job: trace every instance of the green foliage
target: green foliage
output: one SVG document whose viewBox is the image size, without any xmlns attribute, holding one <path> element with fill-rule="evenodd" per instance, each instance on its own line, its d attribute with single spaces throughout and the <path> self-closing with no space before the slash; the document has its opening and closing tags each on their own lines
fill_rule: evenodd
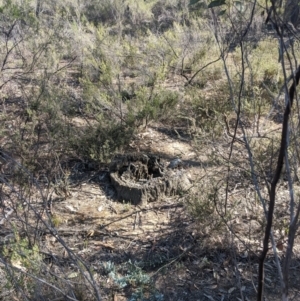
<svg viewBox="0 0 300 301">
<path fill-rule="evenodd" d="M 203 224 L 207 224 L 207 222 L 212 220 L 215 212 L 215 198 L 216 192 L 214 188 L 212 187 L 206 187 L 209 185 L 205 185 L 205 186 L 201 188 L 201 193 L 192 194 L 188 196 L 188 201 L 192 214 Z"/>
<path fill-rule="evenodd" d="M 142 285 L 146 285 L 150 283 L 150 277 L 144 273 L 142 269 L 137 266 L 129 260 L 122 268 L 126 270 L 126 274 L 125 276 L 121 276 L 117 275 L 114 264 L 110 262 L 104 263 L 104 267 L 107 273 L 110 270 L 109 275 L 121 289 L 129 285 L 136 287 Z"/>
<path fill-rule="evenodd" d="M 125 124 L 117 123 L 112 120 L 109 120 L 107 116 L 106 118 L 100 119 L 98 125 L 93 127 L 84 127 L 80 129 L 71 129 L 70 133 L 72 133 L 69 137 L 68 143 L 75 152 L 78 155 L 83 158 L 95 160 L 105 162 L 116 152 L 121 151 L 124 146 L 128 144 L 130 140 L 133 133 L 133 127 L 127 127 Z"/>
<path fill-rule="evenodd" d="M 85 80 L 96 84 L 109 85 L 112 80 L 112 57 L 109 57 L 107 48 L 110 41 L 105 41 L 107 33 L 105 27 L 101 26 L 96 27 L 98 28 L 94 28 L 94 38 L 95 40 L 93 44 L 88 44 L 84 50 L 83 73 L 83 77 L 82 82 Z"/>
<path fill-rule="evenodd" d="M 40 254 L 38 245 L 31 245 L 27 238 L 21 238 L 17 232 L 15 232 L 13 241 L 4 245 L 3 250 L 2 248 L 2 253 L 12 264 L 17 266 L 22 269 L 26 269 L 27 271 L 35 273 L 39 271 L 42 261 L 42 257 Z"/>
<path fill-rule="evenodd" d="M 172 113 L 179 101 L 179 94 L 175 92 L 171 91 L 163 91 L 165 90 L 154 92 L 153 90 L 150 95 L 146 88 L 142 88 L 136 92 L 136 99 L 132 100 L 128 105 L 129 115 L 128 114 L 129 122 L 135 120 L 137 126 L 143 125 L 146 126 L 150 121 L 155 120 L 167 119 Z"/>
<path fill-rule="evenodd" d="M 115 283 L 119 288 L 128 288 L 130 287 L 133 291 L 129 299 L 127 300 L 132 300 L 162 301 L 164 300 L 164 296 L 155 289 L 151 287 L 151 278 L 139 267 L 133 263 L 129 259 L 129 261 L 122 265 L 121 269 L 117 273 L 116 267 L 113 263 L 109 261 L 102 264 L 103 269 Z"/>
<path fill-rule="evenodd" d="M 129 301 L 137 301 L 141 300 L 146 301 L 164 301 L 164 295 L 156 291 L 155 290 L 152 294 L 146 293 L 146 295 L 142 288 L 138 289 L 133 293 L 128 300 Z"/>
<path fill-rule="evenodd" d="M 6 22 L 8 19 L 15 20 L 13 21 L 18 20 L 29 21 L 30 23 L 35 22 L 35 17 L 32 8 L 30 4 L 30 1 L 23 1 L 20 3 L 17 2 L 12 0 L 4 0 L 0 5 L 0 11 L 6 19 Z"/>
<path fill-rule="evenodd" d="M 105 274 L 107 274 L 114 273 L 115 275 L 115 264 L 113 262 L 109 261 L 107 262 L 105 262 L 101 264 L 104 270 Z"/>
<path fill-rule="evenodd" d="M 60 226 L 63 222 L 62 218 L 58 215 L 56 214 L 51 216 L 51 221 L 54 227 L 56 228 Z"/>
<path fill-rule="evenodd" d="M 202 82 L 198 82 L 198 86 L 192 87 L 188 87 L 186 93 L 186 102 L 179 115 L 179 117 L 185 116 L 189 116 L 189 118 L 192 122 L 190 125 L 191 131 L 196 132 L 197 128 L 203 135 L 203 140 L 207 136 L 203 133 L 211 133 L 211 138 L 218 137 L 222 133 L 222 129 L 220 126 L 220 121 L 224 113 L 230 112 L 231 109 L 230 104 L 228 101 L 229 93 L 228 88 L 226 85 L 219 87 L 215 95 L 213 90 L 208 97 L 207 93 L 202 94 L 198 92 L 200 83 Z M 197 135 L 199 140 L 202 135 Z M 225 90 L 220 93 L 221 88 Z"/>
<path fill-rule="evenodd" d="M 272 39 L 267 39 L 260 42 L 256 48 L 252 52 L 252 61 L 253 75 L 256 81 L 264 81 L 268 85 L 272 83 L 276 83 L 279 75 L 278 60 L 277 62 L 278 56 L 278 45 L 276 40 Z"/>
</svg>

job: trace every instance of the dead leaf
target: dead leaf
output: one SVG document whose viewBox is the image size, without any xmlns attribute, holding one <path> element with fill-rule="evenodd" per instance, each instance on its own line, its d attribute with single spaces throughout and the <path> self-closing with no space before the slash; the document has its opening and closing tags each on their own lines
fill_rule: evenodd
<svg viewBox="0 0 300 301">
<path fill-rule="evenodd" d="M 72 212 L 77 212 L 77 210 L 71 205 L 66 205 L 65 207 L 71 211 Z"/>
<path fill-rule="evenodd" d="M 77 272 L 72 272 L 74 273 L 69 274 L 67 278 L 70 279 L 75 278 L 79 275 L 78 274 Z"/>
<path fill-rule="evenodd" d="M 284 247 L 284 242 L 282 241 L 278 241 L 277 245 L 276 246 L 277 249 L 281 251 L 283 251 Z"/>
<path fill-rule="evenodd" d="M 95 233 L 94 230 L 90 229 L 92 230 L 89 230 L 87 233 L 87 237 L 92 237 L 94 234 Z"/>
</svg>

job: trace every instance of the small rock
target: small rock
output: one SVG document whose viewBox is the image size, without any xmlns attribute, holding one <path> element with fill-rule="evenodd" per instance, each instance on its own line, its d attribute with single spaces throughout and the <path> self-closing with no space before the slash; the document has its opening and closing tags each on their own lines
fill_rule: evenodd
<svg viewBox="0 0 300 301">
<path fill-rule="evenodd" d="M 77 210 L 71 205 L 66 205 L 64 206 L 72 212 L 77 212 Z"/>
<path fill-rule="evenodd" d="M 181 159 L 177 158 L 175 159 L 173 159 L 169 164 L 167 167 L 168 168 L 173 169 L 182 167 L 183 163 Z"/>
</svg>

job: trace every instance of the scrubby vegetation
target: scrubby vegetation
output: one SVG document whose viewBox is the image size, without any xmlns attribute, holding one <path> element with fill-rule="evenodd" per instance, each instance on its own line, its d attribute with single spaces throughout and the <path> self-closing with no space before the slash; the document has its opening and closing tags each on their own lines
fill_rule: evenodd
<svg viewBox="0 0 300 301">
<path fill-rule="evenodd" d="M 297 70 L 300 53 L 298 45 L 299 6 L 297 1 L 285 1 L 115 0 L 60 1 L 42 0 L 0 0 L 0 300 L 51 300 L 255 300 L 261 294 L 260 277 L 265 274 L 265 296 L 271 300 L 288 300 L 287 296 L 299 299 L 298 276 L 290 277 L 299 267 L 299 240 L 297 236 L 299 209 L 299 114 L 297 96 L 290 91 L 299 81 Z M 144 207 L 117 202 L 108 178 L 107 167 L 114 154 L 126 152 L 154 152 L 166 160 L 180 155 L 193 184 L 189 191 L 179 191 L 175 199 Z M 147 221 L 153 220 L 161 232 L 148 224 L 143 228 L 141 215 Z M 83 213 L 77 208 L 87 206 L 91 199 L 95 208 Z M 272 188 L 276 193 L 276 205 L 272 213 Z M 259 273 L 257 262 L 263 267 L 266 260 L 268 264 L 263 274 Z M 288 125 L 286 138 L 282 129 L 286 121 Z M 266 227 L 271 222 L 272 231 L 267 235 Z M 265 249 L 270 252 L 265 259 L 263 254 Z"/>
</svg>

